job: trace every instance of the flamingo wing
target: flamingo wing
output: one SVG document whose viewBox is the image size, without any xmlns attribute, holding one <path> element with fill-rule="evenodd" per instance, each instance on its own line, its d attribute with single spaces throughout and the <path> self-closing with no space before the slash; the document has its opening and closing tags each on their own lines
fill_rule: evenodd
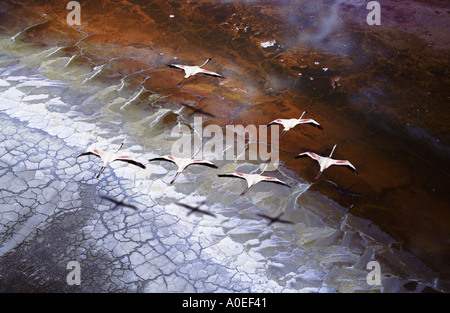
<svg viewBox="0 0 450 313">
<path fill-rule="evenodd" d="M 323 130 L 323 128 L 318 122 L 313 119 L 300 119 L 298 123 L 301 124 L 309 124 L 313 126 L 318 128 L 319 129 Z"/>
<path fill-rule="evenodd" d="M 202 165 L 214 168 L 218 168 L 218 166 L 217 166 L 211 162 L 207 160 L 192 160 L 192 163 L 187 166 L 194 164 Z"/>
<path fill-rule="evenodd" d="M 151 162 L 154 161 L 166 161 L 176 164 L 175 158 L 174 158 L 171 156 L 162 156 L 160 157 L 156 157 L 148 160 Z"/>
<path fill-rule="evenodd" d="M 313 152 L 305 152 L 300 154 L 295 157 L 296 158 L 306 157 L 306 156 L 311 158 L 317 161 L 321 161 L 320 160 L 322 157 L 319 155 Z"/>
<path fill-rule="evenodd" d="M 245 174 L 240 173 L 236 172 L 235 173 L 219 174 L 218 173 L 218 177 L 235 177 L 243 179 L 247 180 L 245 179 L 247 179 L 245 175 Z"/>
<path fill-rule="evenodd" d="M 214 72 L 203 69 L 202 69 L 198 72 L 204 74 L 218 77 L 223 78 L 224 78 L 226 77 L 222 75 Z"/>
<path fill-rule="evenodd" d="M 261 181 L 270 182 L 283 185 L 288 187 L 291 188 L 291 186 L 286 183 L 282 181 L 277 178 L 273 177 L 263 177 L 261 180 Z"/>
<path fill-rule="evenodd" d="M 131 157 L 127 156 L 119 156 L 115 158 L 114 161 L 121 161 L 129 163 L 137 166 L 144 169 L 147 167 L 141 163 L 137 161 L 132 159 Z"/>
<path fill-rule="evenodd" d="M 176 68 L 184 70 L 186 66 L 185 65 L 177 64 L 167 64 L 167 66 L 174 68 Z"/>
<path fill-rule="evenodd" d="M 355 167 L 347 160 L 332 160 L 332 165 L 339 165 L 344 166 L 348 168 L 357 174 L 359 174 Z"/>
<path fill-rule="evenodd" d="M 281 119 L 277 119 L 273 121 L 268 124 L 267 123 L 267 127 L 274 124 L 279 124 L 284 126 L 283 124 L 283 120 Z"/>
<path fill-rule="evenodd" d="M 90 150 L 85 152 L 78 155 L 77 158 L 82 156 L 89 155 L 93 155 L 101 158 L 103 154 L 102 152 L 96 149 L 92 150 Z"/>
</svg>

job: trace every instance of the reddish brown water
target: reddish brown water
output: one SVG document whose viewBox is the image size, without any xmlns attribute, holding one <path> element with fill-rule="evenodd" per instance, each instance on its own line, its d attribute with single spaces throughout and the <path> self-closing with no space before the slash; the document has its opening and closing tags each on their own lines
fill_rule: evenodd
<svg viewBox="0 0 450 313">
<path fill-rule="evenodd" d="M 382 2 L 382 26 L 368 26 L 365 21 L 368 11 L 362 6 L 326 1 L 319 3 L 288 1 L 151 1 L 83 1 L 81 11 L 82 26 L 67 27 L 65 3 L 60 1 L 8 2 L 1 5 L 1 32 L 13 36 L 30 25 L 50 20 L 19 35 L 16 40 L 51 46 L 71 46 L 94 66 L 109 63 L 108 68 L 97 78 L 115 83 L 128 74 L 141 72 L 126 79 L 128 89 L 138 90 L 141 84 L 149 91 L 167 96 L 165 106 L 178 109 L 181 104 L 189 104 L 213 114 L 215 118 L 204 116 L 210 124 L 266 124 L 276 118 L 299 117 L 304 110 L 308 110 L 306 117 L 314 118 L 324 127 L 323 131 L 308 126 L 298 127 L 284 135 L 280 143 L 281 157 L 287 167 L 306 181 L 313 181 L 319 167 L 309 159 L 293 159 L 296 154 L 309 150 L 328 155 L 334 144 L 338 144 L 334 157 L 351 160 L 361 175 L 342 168 L 330 168 L 311 189 L 321 192 L 347 208 L 354 215 L 368 219 L 399 241 L 399 247 L 413 253 L 438 272 L 448 270 L 450 263 L 450 196 L 448 192 L 450 143 L 449 77 L 450 61 L 448 34 L 449 7 L 445 2 L 427 1 Z M 177 87 L 184 73 L 164 65 L 171 62 L 200 65 L 208 56 L 213 59 L 205 68 L 224 74 L 226 79 L 196 75 Z M 275 46 L 264 48 L 259 43 L 276 40 Z M 344 189 L 349 189 L 360 196 L 341 194 Z M 327 180 L 335 182 L 342 189 L 340 194 Z M 140 96 L 144 100 L 151 92 L 145 92 Z"/>
</svg>

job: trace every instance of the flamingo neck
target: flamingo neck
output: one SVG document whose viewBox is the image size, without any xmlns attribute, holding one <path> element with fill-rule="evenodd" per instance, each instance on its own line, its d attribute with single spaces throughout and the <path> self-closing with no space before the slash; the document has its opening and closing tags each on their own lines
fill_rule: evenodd
<svg viewBox="0 0 450 313">
<path fill-rule="evenodd" d="M 304 111 L 300 117 L 299 120 L 303 118 L 303 117 L 306 113 L 308 111 Z"/>
<path fill-rule="evenodd" d="M 265 166 L 262 167 L 262 170 L 260 174 L 261 175 L 265 172 L 269 164 L 267 163 L 266 162 Z"/>
<path fill-rule="evenodd" d="M 330 159 L 332 155 L 333 154 L 335 149 L 337 145 L 338 144 L 335 144 L 329 156 Z"/>
<path fill-rule="evenodd" d="M 199 66 L 200 68 L 207 64 L 210 60 L 210 58 L 208 58 L 203 64 Z"/>
<path fill-rule="evenodd" d="M 200 152 L 202 148 L 201 147 L 193 154 L 192 159 Z"/>
</svg>

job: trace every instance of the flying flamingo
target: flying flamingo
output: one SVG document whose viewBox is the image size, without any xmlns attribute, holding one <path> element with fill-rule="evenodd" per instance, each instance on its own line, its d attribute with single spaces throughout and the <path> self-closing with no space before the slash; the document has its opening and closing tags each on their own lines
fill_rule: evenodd
<svg viewBox="0 0 450 313">
<path fill-rule="evenodd" d="M 280 219 L 280 218 L 283 213 L 283 212 L 278 215 L 279 216 L 273 217 L 263 214 L 258 214 L 256 215 L 265 218 L 269 220 L 268 226 L 276 222 L 287 224 L 295 224 L 291 221 L 289 221 Z"/>
<path fill-rule="evenodd" d="M 322 130 L 323 130 L 322 126 L 319 123 L 312 119 L 303 119 L 303 116 L 308 112 L 306 111 L 305 110 L 299 119 L 292 118 L 294 119 L 277 119 L 271 122 L 267 125 L 267 127 L 273 124 L 279 124 L 283 126 L 284 130 L 281 132 L 280 137 L 285 133 L 296 126 L 296 125 L 303 124 L 309 124 Z"/>
<path fill-rule="evenodd" d="M 214 214 L 204 210 L 200 210 L 200 207 L 204 205 L 206 202 L 204 201 L 199 204 L 199 205 L 195 207 L 185 204 L 177 202 L 175 203 L 178 205 L 188 209 L 191 211 L 187 213 L 187 217 L 188 216 L 193 213 L 196 212 L 200 213 L 214 217 L 217 217 Z"/>
<path fill-rule="evenodd" d="M 279 184 L 284 185 L 290 188 L 292 187 L 290 186 L 284 182 L 274 177 L 270 177 L 261 175 L 265 170 L 268 167 L 266 166 L 264 170 L 259 174 L 248 174 L 237 172 L 233 173 L 221 174 L 217 175 L 220 177 L 235 177 L 243 179 L 245 179 L 247 183 L 247 188 L 240 194 L 241 196 L 245 194 L 252 186 L 260 182 L 270 182 Z"/>
<path fill-rule="evenodd" d="M 118 151 L 122 148 L 123 144 L 123 142 L 115 153 L 111 152 L 106 152 L 95 149 L 89 150 L 77 156 L 77 158 L 82 156 L 89 155 L 94 155 L 101 158 L 103 160 L 103 164 L 96 178 L 99 178 L 100 175 L 103 171 L 111 162 L 116 161 L 121 161 L 129 163 L 140 167 L 144 169 L 146 168 L 143 164 L 133 159 L 129 156 L 117 154 Z"/>
<path fill-rule="evenodd" d="M 180 158 L 169 155 L 165 155 L 167 156 L 156 157 L 156 158 L 149 159 L 150 163 L 152 161 L 166 161 L 171 162 L 177 165 L 178 167 L 177 173 L 170 183 L 171 184 L 173 184 L 177 177 L 189 166 L 193 164 L 195 164 L 207 166 L 214 168 L 218 168 L 216 165 L 209 161 L 201 159 L 185 158 Z M 197 152 L 194 156 L 199 152 L 197 150 Z"/>
<path fill-rule="evenodd" d="M 345 166 L 351 170 L 358 174 L 358 173 L 355 167 L 347 160 L 336 160 L 331 158 L 332 155 L 337 145 L 338 144 L 335 144 L 329 156 L 330 157 L 324 157 L 317 154 L 313 152 L 305 152 L 298 155 L 294 158 L 299 158 L 307 156 L 319 162 L 320 167 L 320 171 L 319 172 L 315 178 L 317 180 L 324 170 L 333 165 L 340 165 Z"/>
<path fill-rule="evenodd" d="M 223 75 L 210 71 L 201 68 L 205 65 L 212 59 L 208 58 L 202 65 L 198 66 L 191 66 L 179 64 L 168 64 L 169 68 L 170 67 L 178 68 L 184 70 L 185 74 L 184 79 L 186 79 L 199 73 L 218 77 L 222 78 L 226 78 Z"/>
</svg>

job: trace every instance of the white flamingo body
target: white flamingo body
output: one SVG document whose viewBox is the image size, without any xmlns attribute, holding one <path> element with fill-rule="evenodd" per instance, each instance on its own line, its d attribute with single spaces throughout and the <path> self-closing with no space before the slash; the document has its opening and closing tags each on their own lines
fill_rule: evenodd
<svg viewBox="0 0 450 313">
<path fill-rule="evenodd" d="M 208 58 L 202 65 L 198 66 L 193 66 L 178 64 L 170 64 L 169 66 L 177 68 L 184 70 L 185 74 L 184 78 L 186 79 L 199 73 L 218 77 L 225 78 L 224 76 L 214 72 L 203 69 L 202 67 L 206 64 L 212 59 Z"/>
<path fill-rule="evenodd" d="M 247 183 L 247 188 L 240 194 L 243 195 L 254 185 L 260 182 L 270 182 L 279 184 L 284 185 L 288 187 L 290 187 L 289 185 L 275 177 L 264 176 L 259 174 L 248 174 L 237 172 L 234 173 L 222 174 L 217 175 L 220 177 L 235 177 L 243 179 L 245 179 Z"/>
<path fill-rule="evenodd" d="M 323 129 L 321 125 L 316 121 L 313 119 L 303 119 L 304 114 L 308 113 L 306 112 L 308 111 L 304 111 L 301 117 L 297 119 L 296 118 L 288 119 L 277 119 L 269 123 L 267 126 L 269 126 L 273 124 L 278 124 L 283 126 L 284 127 L 283 131 L 280 135 L 280 136 L 291 129 L 298 125 L 303 124 L 309 124 L 320 129 Z"/>
<path fill-rule="evenodd" d="M 322 128 L 319 123 L 312 119 L 298 119 L 295 118 L 291 119 L 277 119 L 271 122 L 270 124 L 281 124 L 284 128 L 285 131 L 288 131 L 298 125 L 303 124 L 312 124 L 319 128 Z"/>
<path fill-rule="evenodd" d="M 299 158 L 307 156 L 315 160 L 319 163 L 320 169 L 315 179 L 317 180 L 324 170 L 333 165 L 338 165 L 345 166 L 353 171 L 358 174 L 358 173 L 355 167 L 347 160 L 340 160 L 332 159 L 331 157 L 337 145 L 338 144 L 335 144 L 329 156 L 330 157 L 327 157 L 321 156 L 313 152 L 305 152 L 298 155 L 294 158 Z"/>
<path fill-rule="evenodd" d="M 97 176 L 97 178 L 98 178 L 105 168 L 112 162 L 117 161 L 121 161 L 129 163 L 135 165 L 144 169 L 147 168 L 143 164 L 135 160 L 131 157 L 127 155 L 122 155 L 117 153 L 121 148 L 123 146 L 123 142 L 116 153 L 110 152 L 101 151 L 97 149 L 95 149 L 89 150 L 77 156 L 77 158 L 81 156 L 89 155 L 93 155 L 98 157 L 102 159 L 103 163 L 103 164 Z"/>
<path fill-rule="evenodd" d="M 208 166 L 213 168 L 217 168 L 217 166 L 211 162 L 207 160 L 198 159 L 186 158 L 180 158 L 169 155 L 165 155 L 167 156 L 158 157 L 150 159 L 149 158 L 150 163 L 152 161 L 167 161 L 173 163 L 177 165 L 178 169 L 175 176 L 171 182 L 170 181 L 171 185 L 181 173 L 189 166 L 194 164 Z"/>
</svg>

